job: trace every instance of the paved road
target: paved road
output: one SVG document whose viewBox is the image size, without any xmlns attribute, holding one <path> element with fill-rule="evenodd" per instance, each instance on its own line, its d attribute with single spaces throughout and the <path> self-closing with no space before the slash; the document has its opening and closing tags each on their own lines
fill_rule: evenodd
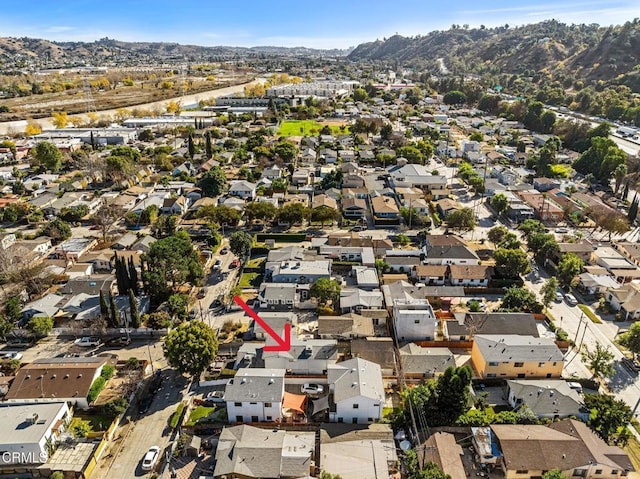
<svg viewBox="0 0 640 479">
<path fill-rule="evenodd" d="M 162 384 L 155 396 L 148 411 L 137 419 L 134 415 L 131 419 L 131 423 L 122 428 L 123 438 L 114 442 L 111 451 L 115 458 L 107 458 L 95 472 L 92 479 L 129 478 L 142 476 L 150 478 L 152 473 L 142 471 L 140 467 L 142 458 L 151 446 L 159 446 L 163 454 L 169 444 L 170 432 L 168 425 L 169 419 L 184 396 L 188 386 L 188 380 L 173 370 L 162 370 Z"/>
<path fill-rule="evenodd" d="M 196 103 L 202 100 L 243 92 L 245 86 L 255 82 L 250 82 L 242 84 L 199 93 L 186 95 L 174 98 L 134 106 L 141 109 L 152 109 L 165 106 L 169 100 L 173 100 L 185 105 Z M 19 121 L 4 122 L 0 123 L 0 135 L 5 135 L 11 132 L 17 132 L 24 131 L 26 124 L 26 120 L 17 120 Z M 37 121 L 43 129 L 51 129 L 55 128 L 52 121 L 53 117 L 38 118 Z M 117 109 L 96 111 L 99 117 L 103 117 L 112 116 L 116 114 Z M 81 117 L 88 122 L 87 115 L 73 115 Z"/>
<path fill-rule="evenodd" d="M 640 380 L 637 374 L 630 371 L 621 364 L 620 359 L 624 356 L 614 343 L 615 338 L 622 324 L 603 320 L 602 324 L 593 323 L 577 306 L 570 306 L 564 301 L 559 303 L 553 302 L 549 309 L 556 321 L 556 325 L 567 331 L 570 338 L 574 340 L 577 346 L 584 345 L 593 350 L 596 343 L 608 347 L 614 355 L 615 375 L 607 380 L 608 387 L 615 396 L 628 404 L 631 408 L 635 408 L 640 398 Z M 588 378 L 592 376 L 584 364 L 581 357 L 576 349 L 567 353 L 566 357 L 565 374 Z M 545 272 L 541 271 L 540 280 L 532 283 L 530 275 L 525 283 L 527 287 L 534 291 L 539 295 L 541 287 L 548 276 Z"/>
</svg>

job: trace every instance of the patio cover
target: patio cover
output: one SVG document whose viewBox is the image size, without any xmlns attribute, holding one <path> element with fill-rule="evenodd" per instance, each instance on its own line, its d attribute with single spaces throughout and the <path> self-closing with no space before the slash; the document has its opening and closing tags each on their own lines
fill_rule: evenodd
<svg viewBox="0 0 640 479">
<path fill-rule="evenodd" d="M 312 415 L 314 415 L 324 410 L 326 410 L 330 408 L 329 399 L 329 395 L 327 395 L 313 401 L 312 404 Z"/>
<path fill-rule="evenodd" d="M 298 395 L 290 393 L 285 391 L 284 396 L 283 405 L 283 409 L 290 409 L 304 413 L 304 407 L 306 399 L 306 395 Z"/>
</svg>

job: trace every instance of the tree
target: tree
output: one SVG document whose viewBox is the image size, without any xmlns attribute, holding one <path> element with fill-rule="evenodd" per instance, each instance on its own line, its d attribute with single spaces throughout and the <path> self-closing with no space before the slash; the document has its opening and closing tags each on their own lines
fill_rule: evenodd
<svg viewBox="0 0 640 479">
<path fill-rule="evenodd" d="M 108 177 L 116 182 L 121 182 L 130 177 L 134 173 L 135 169 L 133 161 L 131 158 L 123 155 L 114 155 L 112 150 L 111 156 L 107 157 L 105 161 L 105 170 Z"/>
<path fill-rule="evenodd" d="M 599 137 L 595 137 L 591 139 L 591 146 L 574 162 L 573 167 L 582 174 L 593 174 L 598 181 L 602 181 L 610 179 L 613 173 L 618 167 L 626 162 L 627 154 L 617 146 L 615 142 L 609 138 Z"/>
<path fill-rule="evenodd" d="M 134 291 L 130 288 L 128 295 L 129 299 L 130 319 L 130 327 L 135 329 L 139 328 L 141 324 L 139 311 L 138 308 L 138 303 L 135 296 Z"/>
<path fill-rule="evenodd" d="M 620 335 L 620 343 L 631 351 L 635 354 L 640 354 L 640 322 L 635 322 L 630 325 L 629 331 Z"/>
<path fill-rule="evenodd" d="M 172 319 L 168 312 L 164 311 L 157 311 L 148 315 L 146 322 L 146 326 L 155 330 L 162 329 L 170 327 L 173 323 Z"/>
<path fill-rule="evenodd" d="M 637 194 L 636 194 L 629 208 L 628 215 L 628 220 L 630 224 L 634 223 L 637 217 L 638 213 L 638 208 L 640 201 L 637 197 Z"/>
<path fill-rule="evenodd" d="M 527 237 L 527 245 L 530 251 L 533 252 L 538 261 L 543 261 L 559 251 L 559 248 L 556 240 L 553 234 L 548 233 L 534 232 Z"/>
<path fill-rule="evenodd" d="M 208 160 L 212 158 L 213 156 L 213 150 L 211 138 L 211 134 L 208 130 L 205 134 L 205 155 L 207 159 Z"/>
<path fill-rule="evenodd" d="M 49 317 L 33 317 L 27 322 L 26 329 L 34 335 L 38 337 L 44 337 L 48 335 L 52 330 L 54 326 L 54 320 Z"/>
<path fill-rule="evenodd" d="M 128 264 L 129 288 L 132 289 L 135 295 L 139 295 L 138 274 L 137 270 L 134 263 L 133 256 L 129 258 Z"/>
<path fill-rule="evenodd" d="M 401 233 L 397 235 L 395 241 L 398 245 L 402 246 L 406 246 L 410 244 L 410 240 L 408 236 L 404 234 Z"/>
<path fill-rule="evenodd" d="M 56 218 L 43 227 L 42 234 L 50 237 L 56 243 L 63 241 L 70 238 L 72 234 L 71 228 L 69 224 L 61 219 Z"/>
<path fill-rule="evenodd" d="M 19 321 L 22 317 L 22 307 L 20 298 L 17 296 L 12 296 L 7 299 L 5 305 L 4 310 L 4 314 L 7 320 L 14 322 Z"/>
<path fill-rule="evenodd" d="M 502 193 L 498 193 L 493 196 L 490 201 L 491 207 L 495 210 L 498 215 L 506 213 L 509 207 L 509 201 L 506 195 Z"/>
<path fill-rule="evenodd" d="M 617 195 L 621 186 L 623 181 L 627 174 L 627 164 L 621 164 L 616 167 L 613 173 L 615 180 L 614 194 Z"/>
<path fill-rule="evenodd" d="M 446 92 L 443 98 L 443 102 L 448 105 L 462 105 L 466 103 L 467 98 L 465 94 L 461 91 L 455 90 Z"/>
<path fill-rule="evenodd" d="M 198 218 L 204 218 L 211 222 L 221 225 L 236 225 L 239 221 L 241 217 L 241 213 L 235 209 L 225 205 L 206 205 L 199 208 L 196 214 Z"/>
<path fill-rule="evenodd" d="M 567 479 L 567 477 L 558 469 L 555 469 L 544 472 L 542 475 L 542 479 Z"/>
<path fill-rule="evenodd" d="M 500 309 L 507 311 L 517 312 L 538 313 L 542 313 L 542 305 L 537 301 L 535 293 L 523 287 L 512 286 L 505 292 Z"/>
<path fill-rule="evenodd" d="M 188 141 L 188 152 L 189 156 L 192 160 L 195 155 L 196 151 L 196 150 L 193 138 L 193 134 L 189 132 Z"/>
<path fill-rule="evenodd" d="M 290 203 L 286 204 L 280 208 L 277 214 L 277 218 L 279 223 L 285 223 L 290 225 L 299 224 L 303 222 L 308 215 L 308 209 L 301 203 Z"/>
<path fill-rule="evenodd" d="M 463 366 L 461 367 L 448 367 L 442 375 L 438 377 L 436 389 L 437 401 L 437 407 L 442 415 L 440 424 L 453 424 L 460 415 L 467 411 L 470 397 L 470 388 L 473 372 L 469 366 Z"/>
<path fill-rule="evenodd" d="M 490 241 L 495 245 L 497 245 L 502 242 L 502 241 L 508 232 L 508 230 L 505 226 L 499 225 L 493 227 L 488 231 L 487 236 Z"/>
<path fill-rule="evenodd" d="M 353 92 L 353 100 L 357 102 L 361 102 L 365 101 L 368 97 L 367 91 L 365 89 L 361 88 L 355 88 Z"/>
<path fill-rule="evenodd" d="M 47 141 L 40 141 L 32 151 L 33 156 L 37 163 L 46 170 L 49 170 L 55 173 L 61 168 L 63 156 L 61 151 L 52 143 Z"/>
<path fill-rule="evenodd" d="M 474 212 L 472 208 L 466 207 L 450 213 L 447 218 L 447 226 L 455 230 L 466 231 L 470 231 L 474 229 L 476 225 L 476 217 Z"/>
<path fill-rule="evenodd" d="M 276 216 L 277 210 L 276 206 L 271 203 L 262 201 L 254 201 L 256 202 L 251 202 L 245 205 L 244 212 L 247 220 L 251 221 L 255 219 L 266 221 L 272 220 Z"/>
<path fill-rule="evenodd" d="M 616 212 L 605 214 L 596 214 L 595 219 L 596 223 L 604 230 L 608 232 L 609 236 L 609 241 L 611 241 L 612 234 L 622 234 L 626 232 L 630 229 L 629 220 L 624 214 L 616 211 Z"/>
<path fill-rule="evenodd" d="M 323 229 L 326 222 L 332 223 L 340 217 L 339 212 L 335 209 L 330 207 L 324 206 L 320 206 L 311 210 L 310 220 L 313 222 L 320 222 Z"/>
<path fill-rule="evenodd" d="M 616 399 L 614 396 L 606 394 L 586 394 L 584 397 L 585 406 L 590 410 L 590 416 L 588 424 L 602 439 L 608 443 L 620 443 L 624 445 L 626 437 L 625 432 L 629 423 L 632 418 L 632 410 L 624 401 Z"/>
<path fill-rule="evenodd" d="M 608 346 L 604 346 L 597 341 L 593 350 L 592 350 L 586 345 L 583 346 L 582 357 L 586 365 L 592 372 L 594 377 L 604 378 L 605 377 L 609 377 L 616 373 L 613 364 L 614 355 Z"/>
<path fill-rule="evenodd" d="M 54 471 L 49 477 L 49 479 L 65 479 L 64 473 L 61 471 Z"/>
<path fill-rule="evenodd" d="M 309 292 L 310 297 L 317 299 L 319 304 L 326 305 L 330 302 L 333 307 L 337 306 L 339 299 L 341 290 L 341 286 L 336 280 L 327 278 L 320 278 L 314 283 L 312 285 Z"/>
<path fill-rule="evenodd" d="M 405 452 L 404 457 L 404 462 L 406 473 L 406 479 L 452 479 L 449 475 L 444 473 L 435 463 L 429 461 L 422 466 L 419 463 L 416 451 L 412 449 Z"/>
<path fill-rule="evenodd" d="M 246 258 L 249 254 L 253 243 L 253 239 L 251 235 L 244 231 L 235 231 L 230 237 L 229 241 L 229 245 L 230 249 L 234 254 L 242 259 Z"/>
<path fill-rule="evenodd" d="M 219 196 L 226 186 L 226 177 L 224 172 L 220 167 L 216 166 L 203 174 L 198 183 L 198 187 L 202 189 L 204 195 L 210 197 Z"/>
<path fill-rule="evenodd" d="M 171 315 L 175 318 L 180 321 L 185 321 L 188 316 L 188 296 L 184 294 L 174 294 L 169 297 L 168 302 L 169 311 Z"/>
<path fill-rule="evenodd" d="M 528 219 L 521 222 L 518 226 L 518 230 L 522 231 L 526 238 L 530 236 L 535 233 L 545 233 L 545 228 L 544 224 L 537 220 Z"/>
<path fill-rule="evenodd" d="M 187 374 L 194 378 L 196 378 L 212 363 L 216 356 L 218 349 L 218 339 L 215 331 L 205 323 L 198 321 L 192 321 L 183 323 L 175 329 L 171 330 L 166 337 L 163 348 L 165 356 L 169 364 L 183 374 Z"/>
<path fill-rule="evenodd" d="M 393 133 L 393 127 L 390 123 L 386 123 L 386 124 L 382 126 L 380 130 L 380 134 L 381 138 L 385 141 L 388 141 Z"/>
<path fill-rule="evenodd" d="M 559 285 L 557 278 L 555 276 L 551 276 L 545 283 L 541 289 L 542 300 L 542 304 L 547 308 L 555 300 L 555 296 Z"/>
<path fill-rule="evenodd" d="M 557 270 L 556 272 L 558 280 L 563 287 L 569 287 L 574 279 L 582 270 L 584 263 L 580 257 L 573 253 L 565 253 L 557 266 Z"/>
<path fill-rule="evenodd" d="M 191 240 L 186 232 L 181 231 L 173 235 L 159 240 L 152 244 L 149 252 L 142 256 L 146 266 L 143 273 L 143 279 L 153 300 L 162 300 L 168 297 L 172 292 L 176 292 L 184 283 L 197 284 L 205 276 L 198 253 L 193 247 Z"/>
<path fill-rule="evenodd" d="M 110 328 L 120 328 L 121 324 L 120 312 L 116 304 L 115 297 L 113 294 L 110 294 L 109 299 L 109 304 L 110 314 L 108 323 Z"/>
<path fill-rule="evenodd" d="M 92 219 L 93 223 L 97 225 L 100 229 L 103 243 L 106 243 L 108 234 L 114 223 L 118 220 L 121 215 L 120 209 L 114 206 L 105 204 L 98 209 Z"/>
<path fill-rule="evenodd" d="M 291 142 L 287 140 L 281 140 L 275 144 L 273 148 L 274 154 L 281 158 L 284 161 L 288 163 L 292 161 L 296 156 L 298 152 L 298 148 Z"/>
<path fill-rule="evenodd" d="M 42 133 L 42 126 L 36 121 L 30 118 L 28 119 L 27 120 L 27 124 L 25 128 L 25 135 L 28 136 L 34 136 L 39 134 Z"/>
<path fill-rule="evenodd" d="M 105 321 L 108 321 L 109 317 L 109 310 L 104 292 L 100 289 L 100 305 L 101 319 Z"/>
<path fill-rule="evenodd" d="M 530 261 L 526 253 L 520 249 L 509 249 L 499 248 L 494 253 L 494 257 L 496 264 L 496 270 L 501 278 L 517 278 L 530 272 L 531 268 Z"/>
</svg>

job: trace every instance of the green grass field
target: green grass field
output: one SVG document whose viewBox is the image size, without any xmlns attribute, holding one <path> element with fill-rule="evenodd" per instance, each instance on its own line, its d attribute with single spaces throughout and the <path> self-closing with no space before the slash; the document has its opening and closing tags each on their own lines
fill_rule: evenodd
<svg viewBox="0 0 640 479">
<path fill-rule="evenodd" d="M 263 275 L 258 273 L 244 273 L 241 278 L 239 282 L 238 286 L 243 289 L 257 288 L 262 282 Z"/>
<path fill-rule="evenodd" d="M 326 123 L 320 123 L 314 120 L 286 120 L 281 123 L 278 133 L 279 136 L 315 136 L 319 134 L 321 129 L 326 125 Z M 348 125 L 345 124 L 345 128 L 341 130 L 340 125 L 334 124 L 328 124 L 331 129 L 333 135 L 344 134 L 348 134 L 350 130 Z"/>
</svg>

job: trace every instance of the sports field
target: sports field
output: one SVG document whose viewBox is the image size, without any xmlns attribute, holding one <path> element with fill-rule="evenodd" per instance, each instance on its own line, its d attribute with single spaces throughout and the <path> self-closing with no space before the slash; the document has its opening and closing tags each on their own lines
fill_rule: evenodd
<svg viewBox="0 0 640 479">
<path fill-rule="evenodd" d="M 286 120 L 281 123 L 278 133 L 279 136 L 314 136 L 318 135 L 324 126 L 330 126 L 333 135 L 344 134 L 350 133 L 349 127 L 346 122 L 341 124 L 340 122 L 318 122 L 314 120 Z M 344 126 L 343 130 L 340 126 Z"/>
</svg>

